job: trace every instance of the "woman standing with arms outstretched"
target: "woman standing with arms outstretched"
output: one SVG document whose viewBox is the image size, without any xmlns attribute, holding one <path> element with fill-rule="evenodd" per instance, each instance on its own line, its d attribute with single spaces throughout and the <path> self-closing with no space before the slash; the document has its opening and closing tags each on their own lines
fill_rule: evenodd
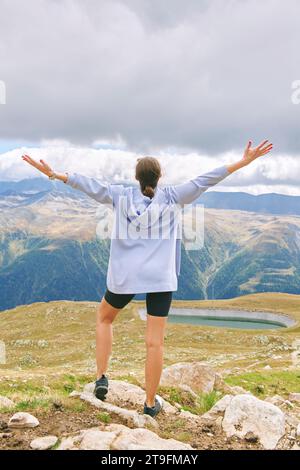
<svg viewBox="0 0 300 470">
<path fill-rule="evenodd" d="M 145 371 L 146 395 L 143 412 L 153 417 L 162 409 L 162 400 L 156 393 L 159 385 L 163 364 L 163 349 L 165 329 L 173 292 L 177 290 L 178 278 L 180 271 L 180 244 L 177 239 L 178 219 L 170 217 L 170 209 L 175 206 L 182 207 L 193 202 L 205 191 L 218 183 L 231 174 L 271 151 L 273 145 L 266 140 L 254 149 L 250 140 L 242 158 L 235 163 L 220 166 L 185 183 L 161 187 L 157 185 L 162 174 L 158 160 L 150 156 L 138 159 L 135 170 L 135 176 L 139 183 L 139 187 L 103 183 L 99 179 L 82 175 L 77 173 L 63 174 L 57 173 L 43 160 L 36 161 L 28 155 L 21 156 L 24 160 L 52 179 L 57 179 L 85 193 L 100 203 L 112 205 L 115 213 L 111 240 L 107 279 L 107 289 L 97 309 L 96 344 L 97 375 L 94 394 L 99 399 L 104 400 L 108 390 L 107 371 L 112 348 L 112 324 L 120 310 L 131 301 L 135 294 L 146 293 L 147 321 L 145 341 L 147 349 Z M 157 228 L 163 219 L 163 226 L 168 220 L 168 237 L 162 236 Z M 137 230 L 142 232 L 144 236 L 137 236 Z"/>
</svg>

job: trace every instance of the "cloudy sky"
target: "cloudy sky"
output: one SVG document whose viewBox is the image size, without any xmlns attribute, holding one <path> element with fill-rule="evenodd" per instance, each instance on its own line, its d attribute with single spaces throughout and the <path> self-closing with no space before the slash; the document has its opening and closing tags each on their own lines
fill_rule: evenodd
<svg viewBox="0 0 300 470">
<path fill-rule="evenodd" d="M 0 180 L 17 179 L 37 176 L 37 171 L 26 166 L 20 157 L 23 152 L 28 152 L 37 158 L 44 158 L 58 171 L 78 171 L 116 181 L 132 180 L 135 157 L 145 154 L 157 155 L 163 164 L 165 182 L 178 182 L 219 165 L 239 158 L 248 138 L 257 143 L 266 138 L 274 143 L 274 152 L 228 178 L 221 189 L 229 191 L 244 190 L 252 193 L 277 192 L 300 195 L 300 103 L 300 92 L 292 88 L 300 77 L 299 49 L 300 45 L 300 4 L 298 0 L 123 0 L 0 0 L 0 79 L 6 88 L 6 104 L 0 104 Z"/>
</svg>

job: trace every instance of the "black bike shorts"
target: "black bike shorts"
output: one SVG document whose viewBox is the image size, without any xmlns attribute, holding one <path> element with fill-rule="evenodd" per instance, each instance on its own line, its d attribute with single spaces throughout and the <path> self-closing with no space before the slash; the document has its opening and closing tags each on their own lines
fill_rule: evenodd
<svg viewBox="0 0 300 470">
<path fill-rule="evenodd" d="M 146 304 L 147 314 L 160 317 L 164 317 L 168 316 L 171 304 L 172 298 L 172 291 L 167 291 L 165 292 L 155 292 L 146 294 Z M 109 304 L 115 308 L 121 309 L 125 307 L 133 298 L 136 294 L 117 294 L 110 291 L 107 288 L 104 297 Z"/>
</svg>

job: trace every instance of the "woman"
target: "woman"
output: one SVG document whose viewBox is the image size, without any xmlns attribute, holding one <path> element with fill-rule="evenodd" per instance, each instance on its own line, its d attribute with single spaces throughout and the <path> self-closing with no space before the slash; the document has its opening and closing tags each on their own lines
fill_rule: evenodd
<svg viewBox="0 0 300 470">
<path fill-rule="evenodd" d="M 161 176 L 161 168 L 159 163 L 154 157 L 145 157 L 137 160 L 135 177 L 139 182 L 139 187 L 106 184 L 94 178 L 75 173 L 63 174 L 54 172 L 43 159 L 38 162 L 27 155 L 21 156 L 24 160 L 52 179 L 57 179 L 85 193 L 100 203 L 112 204 L 115 212 L 115 221 L 112 233 L 107 278 L 107 288 L 97 310 L 96 343 L 97 374 L 94 393 L 98 399 L 104 400 L 108 390 L 108 380 L 106 374 L 112 347 L 112 324 L 119 311 L 127 305 L 137 293 L 146 293 L 147 321 L 145 338 L 147 350 L 145 368 L 146 398 L 144 405 L 144 413 L 154 417 L 162 409 L 162 400 L 156 393 L 160 380 L 163 363 L 163 348 L 165 328 L 172 298 L 172 293 L 177 290 L 177 279 L 180 272 L 180 241 L 177 237 L 178 219 L 170 216 L 171 208 L 191 203 L 205 191 L 218 183 L 230 174 L 251 163 L 257 158 L 270 152 L 272 145 L 266 140 L 254 149 L 250 140 L 241 159 L 235 163 L 221 166 L 209 172 L 199 176 L 185 183 L 171 186 L 159 187 L 158 182 Z M 168 237 L 162 236 L 156 229 L 163 219 L 163 225 L 168 225 Z"/>
</svg>

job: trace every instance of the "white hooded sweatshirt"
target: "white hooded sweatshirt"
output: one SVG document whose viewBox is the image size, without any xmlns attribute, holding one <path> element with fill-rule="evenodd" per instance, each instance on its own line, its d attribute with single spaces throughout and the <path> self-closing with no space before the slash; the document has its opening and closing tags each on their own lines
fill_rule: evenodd
<svg viewBox="0 0 300 470">
<path fill-rule="evenodd" d="M 107 275 L 107 287 L 111 292 L 119 294 L 132 294 L 171 291 L 176 291 L 178 287 L 178 277 L 180 273 L 180 265 L 181 243 L 179 226 L 181 222 L 180 211 L 184 205 L 192 203 L 205 191 L 218 183 L 230 174 L 226 165 L 222 165 L 185 183 L 155 188 L 155 194 L 152 199 L 143 195 L 139 187 L 105 183 L 94 177 L 89 177 L 76 173 L 69 174 L 66 184 L 85 193 L 100 203 L 112 206 L 114 213 L 114 222 L 111 236 L 110 253 Z"/>
</svg>

